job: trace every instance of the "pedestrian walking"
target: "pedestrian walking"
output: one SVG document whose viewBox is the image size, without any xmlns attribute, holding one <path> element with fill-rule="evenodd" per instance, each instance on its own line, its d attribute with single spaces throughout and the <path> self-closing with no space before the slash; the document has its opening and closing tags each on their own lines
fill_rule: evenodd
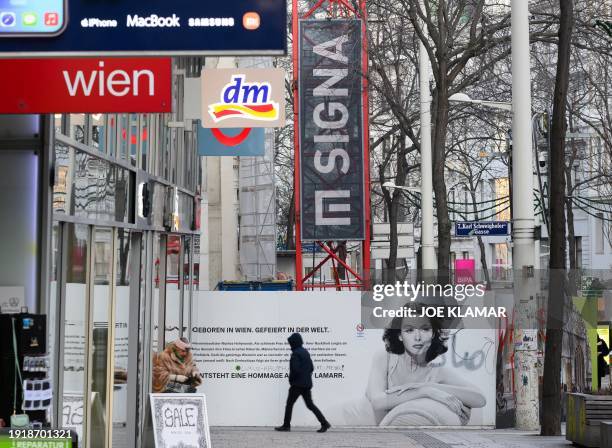
<svg viewBox="0 0 612 448">
<path fill-rule="evenodd" d="M 598 360 L 598 389 L 601 389 L 602 379 L 606 377 L 610 372 L 610 368 L 606 359 L 610 352 L 609 348 L 605 341 L 600 337 L 598 336 L 597 344 Z"/>
<path fill-rule="evenodd" d="M 283 425 L 275 428 L 276 431 L 290 431 L 293 406 L 299 397 L 303 397 L 306 407 L 313 412 L 320 423 L 321 427 L 317 432 L 322 433 L 326 432 L 331 426 L 320 411 L 313 402 L 311 394 L 312 384 L 312 375 L 314 368 L 309 352 L 303 346 L 303 341 L 300 333 L 294 333 L 287 339 L 292 351 L 290 362 L 290 369 L 289 380 L 290 386 L 286 405 Z"/>
</svg>

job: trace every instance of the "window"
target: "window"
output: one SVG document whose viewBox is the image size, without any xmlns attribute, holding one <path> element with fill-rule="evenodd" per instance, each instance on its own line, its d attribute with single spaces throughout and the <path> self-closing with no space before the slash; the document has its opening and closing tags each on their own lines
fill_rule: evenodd
<svg viewBox="0 0 612 448">
<path fill-rule="evenodd" d="M 113 233 L 111 229 L 96 228 L 93 234 L 94 253 L 93 251 L 94 264 L 93 293 L 90 313 L 93 320 L 93 328 L 90 333 L 92 337 L 92 346 L 91 387 L 91 400 L 90 404 L 91 432 L 90 440 L 100 441 L 103 447 L 106 441 L 109 402 L 107 393 L 108 389 L 108 360 L 110 352 L 109 341 L 109 325 L 111 321 L 112 279 L 112 251 Z"/>
<path fill-rule="evenodd" d="M 582 246 L 582 238 L 583 237 L 579 236 L 575 238 L 575 253 L 576 251 L 575 257 L 576 255 L 575 262 L 575 268 L 577 269 L 581 269 L 582 267 L 582 253 L 583 255 Z"/>
<path fill-rule="evenodd" d="M 70 137 L 80 143 L 86 144 L 86 132 L 85 134 L 86 126 L 86 121 L 87 119 L 85 114 L 70 114 L 69 120 L 70 132 L 69 137 Z"/>
<path fill-rule="evenodd" d="M 137 166 L 138 148 L 139 143 L 140 139 L 139 130 L 139 116 L 136 114 L 130 114 L 129 117 L 129 159 L 131 166 Z"/>
<path fill-rule="evenodd" d="M 113 114 L 106 116 L 106 121 L 107 125 L 106 128 L 106 153 L 111 157 L 116 157 L 117 148 L 117 115 Z"/>
<path fill-rule="evenodd" d="M 141 169 L 146 171 L 148 168 L 147 163 L 148 159 L 149 145 L 149 126 L 150 116 L 146 115 L 141 115 L 140 120 L 140 128 L 139 132 L 140 146 L 140 163 L 139 165 Z"/>
<path fill-rule="evenodd" d="M 92 146 L 97 147 L 99 151 L 103 153 L 106 152 L 106 128 L 105 124 L 106 120 L 106 116 L 102 114 L 91 114 L 92 130 Z"/>
<path fill-rule="evenodd" d="M 604 254 L 604 230 L 603 213 L 597 213 L 595 223 L 594 222 L 595 227 L 594 238 L 594 248 L 596 254 Z"/>
<path fill-rule="evenodd" d="M 117 158 L 122 160 L 127 161 L 128 153 L 128 140 L 129 136 L 128 120 L 128 114 L 119 114 L 118 117 L 119 146 Z"/>
<path fill-rule="evenodd" d="M 70 179 L 72 150 L 70 147 L 56 142 L 55 147 L 55 183 L 53 187 L 53 209 L 54 213 L 69 213 L 70 209 L 70 203 L 72 183 Z"/>
<path fill-rule="evenodd" d="M 83 402 L 86 378 L 85 374 L 86 332 L 86 303 L 88 296 L 87 281 L 88 229 L 87 225 L 66 224 L 67 237 L 65 301 L 64 332 L 61 344 L 61 351 L 63 355 L 63 372 L 61 368 L 59 374 L 63 374 L 62 413 L 71 417 L 69 422 L 78 434 L 79 440 L 83 440 L 84 407 Z"/>
<path fill-rule="evenodd" d="M 64 126 L 65 120 L 65 116 L 61 114 L 55 114 L 54 117 L 54 126 L 55 132 L 59 134 L 63 134 L 65 133 Z"/>
<path fill-rule="evenodd" d="M 131 232 L 119 227 L 116 232 L 115 245 L 115 264 L 116 268 L 114 310 L 114 337 L 112 342 L 114 347 L 113 369 L 111 393 L 113 394 L 113 420 L 112 446 L 119 446 L 124 441 L 128 440 L 128 431 L 127 427 L 128 415 L 128 393 L 127 389 L 128 373 L 129 334 L 130 326 L 138 320 L 130 314 L 130 287 L 132 283 L 130 276 L 130 266 L 135 260 L 139 265 L 138 253 L 132 254 L 130 243 Z M 138 279 L 134 279 L 133 288 L 139 285 Z M 130 402 L 130 406 L 136 405 Z"/>
<path fill-rule="evenodd" d="M 495 193 L 496 203 L 497 219 L 501 221 L 510 221 L 510 217 L 509 186 L 509 178 L 499 178 L 495 180 Z"/>
<path fill-rule="evenodd" d="M 492 266 L 493 280 L 503 281 L 511 279 L 511 268 L 512 268 L 509 249 L 507 243 L 499 243 L 495 244 L 492 244 L 492 255 L 493 261 Z"/>
<path fill-rule="evenodd" d="M 167 240 L 166 255 L 166 297 L 165 320 L 165 344 L 173 341 L 182 335 L 182 330 L 180 327 L 182 319 L 179 314 L 181 302 L 181 269 L 180 264 L 181 260 L 180 256 L 181 252 L 181 236 L 175 235 L 170 235 Z"/>
<path fill-rule="evenodd" d="M 484 202 L 487 200 L 485 194 L 485 183 L 481 181 L 479 184 L 479 197 L 478 201 L 480 202 Z M 480 220 L 481 214 L 482 213 L 478 210 L 481 208 L 487 208 L 486 206 L 482 205 L 480 207 L 476 206 L 476 212 L 475 216 L 476 220 Z M 484 213 L 483 211 L 483 215 L 484 217 Z"/>
</svg>

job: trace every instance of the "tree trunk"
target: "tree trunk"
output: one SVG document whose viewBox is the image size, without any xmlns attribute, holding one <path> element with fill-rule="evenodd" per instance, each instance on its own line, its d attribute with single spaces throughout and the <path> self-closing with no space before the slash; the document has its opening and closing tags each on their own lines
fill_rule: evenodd
<svg viewBox="0 0 612 448">
<path fill-rule="evenodd" d="M 542 423 L 541 434 L 545 436 L 561 435 L 561 411 L 559 404 L 561 393 L 560 383 L 563 322 L 565 307 L 565 267 L 565 229 L 565 146 L 566 124 L 566 105 L 569 82 L 569 72 L 571 48 L 571 38 L 573 23 L 573 0 L 559 0 L 560 8 L 559 44 L 553 108 L 550 155 L 551 185 L 551 196 L 550 273 L 544 369 Z"/>
<path fill-rule="evenodd" d="M 432 145 L 433 159 L 433 186 L 435 198 L 438 234 L 438 249 L 437 258 L 438 280 L 439 284 L 447 284 L 450 280 L 450 272 L 451 222 L 449 216 L 445 176 L 446 144 L 448 121 L 448 87 L 446 74 L 447 70 L 446 64 L 440 62 L 440 81 L 434 93 L 433 103 L 434 105 L 432 114 L 434 118 Z"/>
<path fill-rule="evenodd" d="M 290 203 L 287 220 L 286 237 L 286 250 L 295 250 L 294 226 L 295 228 L 295 193 L 293 190 L 291 197 Z"/>
<path fill-rule="evenodd" d="M 565 202 L 566 206 L 568 251 L 569 255 L 569 265 L 570 269 L 568 277 L 568 286 L 567 288 L 569 297 L 577 296 L 578 284 L 580 277 L 577 260 L 577 249 L 574 224 L 574 219 L 572 199 L 568 196 Z M 573 192 L 572 167 L 575 156 L 573 140 L 572 138 L 572 157 L 566 169 L 567 195 L 571 196 Z"/>
<path fill-rule="evenodd" d="M 389 217 L 390 235 L 389 242 L 390 248 L 389 257 L 387 261 L 387 283 L 395 283 L 396 279 L 397 257 L 398 235 L 397 228 L 400 193 L 397 189 L 392 196 L 389 212 Z"/>
<path fill-rule="evenodd" d="M 394 283 L 397 279 L 397 271 L 398 227 L 398 222 L 400 218 L 400 209 L 402 205 L 402 190 L 396 189 L 391 192 L 383 187 L 383 193 L 386 215 L 390 228 L 390 236 L 389 244 L 390 250 L 386 265 L 386 269 L 383 274 L 383 278 L 386 283 Z M 405 135 L 401 132 L 397 143 L 398 148 L 396 156 L 396 173 L 394 181 L 395 185 L 404 186 L 408 172 L 408 165 L 406 159 L 406 152 Z M 384 184 L 386 177 L 386 164 L 379 166 L 379 178 L 381 185 Z M 385 143 L 383 144 L 383 154 L 387 155 Z M 393 149 L 397 145 L 392 145 Z"/>
<path fill-rule="evenodd" d="M 577 295 L 580 276 L 580 272 L 578 270 L 577 249 L 574 224 L 573 204 L 571 196 L 574 194 L 574 186 L 572 176 L 572 169 L 577 156 L 577 149 L 573 137 L 571 140 L 571 157 L 566 166 L 566 190 L 567 194 L 566 201 L 566 212 L 568 237 L 567 235 L 570 267 L 568 278 L 568 292 L 570 297 Z M 570 109 L 568 120 L 571 132 L 575 132 L 573 121 L 573 115 Z"/>
<path fill-rule="evenodd" d="M 477 234 L 477 240 L 479 248 L 480 254 L 480 260 L 487 288 L 490 288 L 490 276 L 488 270 L 488 264 L 486 258 L 486 249 L 481 236 Z M 472 203 L 474 217 L 478 219 L 477 210 L 477 200 L 474 188 L 474 185 L 470 185 L 470 192 Z"/>
<path fill-rule="evenodd" d="M 569 264 L 570 270 L 576 269 L 576 247 L 574 223 L 574 219 L 571 198 L 568 198 L 565 202 L 566 207 L 567 229 L 568 234 L 567 237 L 568 244 Z M 568 195 L 571 195 L 572 186 L 571 171 L 571 166 L 566 168 L 566 172 L 565 172 Z"/>
</svg>

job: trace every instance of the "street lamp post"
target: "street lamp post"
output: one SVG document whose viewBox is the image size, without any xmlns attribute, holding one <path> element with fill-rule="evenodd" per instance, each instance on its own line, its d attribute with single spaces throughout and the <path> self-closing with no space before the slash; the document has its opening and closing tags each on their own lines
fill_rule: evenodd
<svg viewBox="0 0 612 448">
<path fill-rule="evenodd" d="M 515 376 L 518 380 L 518 389 L 516 393 L 516 428 L 524 430 L 539 430 L 539 408 L 537 358 L 537 344 L 522 342 L 533 340 L 536 327 L 532 318 L 536 312 L 534 268 L 535 264 L 535 242 L 534 237 L 535 219 L 532 201 L 533 191 L 531 89 L 529 34 L 529 2 L 522 0 L 512 0 L 511 7 L 512 83 L 512 135 L 513 139 L 512 160 L 512 183 L 513 187 L 512 210 L 513 221 L 512 226 L 514 284 L 514 294 L 518 320 L 515 326 L 514 339 L 518 345 L 515 351 Z M 495 102 L 481 103 L 495 107 Z"/>
<path fill-rule="evenodd" d="M 449 96 L 449 101 L 453 102 L 457 102 L 466 103 L 485 106 L 511 112 L 512 110 L 512 103 L 506 102 L 491 101 L 481 100 L 475 100 L 470 98 L 467 94 L 461 93 L 457 93 Z"/>
<path fill-rule="evenodd" d="M 385 188 L 391 191 L 394 189 L 396 189 L 413 192 L 421 192 L 421 188 L 417 187 L 415 187 L 399 186 L 390 181 L 388 181 L 381 185 Z"/>
<path fill-rule="evenodd" d="M 532 201 L 533 189 L 531 98 L 531 86 L 529 32 L 529 2 L 522 0 L 512 0 L 511 7 L 512 84 L 513 112 L 512 126 L 513 148 L 512 154 L 513 194 L 513 223 L 512 227 L 514 284 L 515 303 L 518 308 L 518 323 L 515 327 L 514 339 L 518 344 L 515 351 L 515 375 L 518 380 L 518 389 L 516 393 L 516 428 L 523 430 L 539 430 L 539 382 L 537 365 L 537 335 L 534 339 L 532 334 L 538 334 L 532 318 L 536 312 L 534 268 L 535 262 L 534 237 L 535 219 Z M 525 343 L 530 337 L 536 344 Z"/>
<path fill-rule="evenodd" d="M 431 277 L 437 266 L 433 232 L 434 227 L 433 210 L 433 177 L 431 135 L 431 96 L 429 83 L 430 69 L 430 61 L 424 43 L 420 40 L 419 51 L 419 78 L 420 100 L 420 121 L 421 185 L 421 217 L 422 221 L 421 232 L 421 244 L 422 270 L 427 273 L 427 277 Z"/>
<path fill-rule="evenodd" d="M 536 304 L 534 299 L 535 283 L 533 272 L 536 262 L 535 255 L 537 247 L 534 237 L 535 219 L 532 201 L 533 181 L 532 126 L 529 65 L 517 59 L 513 66 L 513 103 L 492 101 L 474 100 L 464 93 L 453 94 L 448 101 L 479 105 L 512 112 L 512 196 L 512 228 L 514 284 L 514 294 L 518 320 L 515 330 L 514 341 L 521 341 L 533 338 L 534 322 L 529 318 L 535 314 Z M 538 372 L 535 366 L 537 362 L 537 346 L 521 343 L 515 353 L 515 378 L 518 378 L 520 393 L 516 392 L 516 427 L 525 430 L 537 430 L 539 426 Z M 515 52 L 520 52 L 519 47 L 525 45 L 522 39 L 517 44 L 514 40 L 515 29 L 513 27 L 513 60 L 515 60 Z M 513 3 L 513 15 L 524 13 L 515 8 Z M 529 55 L 527 47 L 527 59 Z"/>
</svg>

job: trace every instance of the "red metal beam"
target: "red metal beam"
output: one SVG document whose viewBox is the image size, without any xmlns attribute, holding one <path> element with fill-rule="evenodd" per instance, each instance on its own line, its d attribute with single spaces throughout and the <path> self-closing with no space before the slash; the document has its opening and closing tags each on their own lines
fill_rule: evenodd
<svg viewBox="0 0 612 448">
<path fill-rule="evenodd" d="M 359 15 L 357 11 L 348 3 L 347 4 L 346 0 L 334 0 L 342 6 L 351 12 L 356 16 L 359 17 Z"/>
<path fill-rule="evenodd" d="M 314 12 L 322 6 L 325 1 L 326 0 L 318 0 L 317 2 L 308 12 L 304 14 L 302 18 L 306 19 L 307 18 L 311 16 Z M 295 5 L 293 12 L 295 18 L 297 15 L 297 8 Z"/>
<path fill-rule="evenodd" d="M 329 249 L 327 247 L 324 243 L 318 242 L 317 243 L 318 245 L 329 254 L 337 261 L 349 271 L 357 280 L 362 281 L 362 277 L 358 274 L 346 263 L 342 260 L 334 253 Z"/>
<path fill-rule="evenodd" d="M 302 262 L 303 258 L 302 251 L 300 214 L 301 216 L 300 199 L 300 179 L 299 114 L 299 96 L 298 87 L 299 53 L 298 44 L 299 39 L 298 22 L 298 0 L 292 0 L 293 12 L 292 22 L 293 80 L 294 132 L 294 188 L 295 210 L 295 243 L 296 251 L 295 266 L 296 290 L 300 291 L 303 290 L 303 273 Z"/>
<path fill-rule="evenodd" d="M 369 289 L 370 285 L 371 251 L 370 245 L 371 235 L 371 208 L 370 185 L 369 134 L 369 115 L 368 76 L 369 59 L 368 50 L 367 27 L 367 17 L 366 0 L 360 0 L 360 14 L 362 25 L 362 68 L 363 72 L 362 81 L 363 141 L 364 165 L 364 193 L 365 215 L 365 238 L 362 244 L 362 270 L 364 286 L 364 290 Z"/>
<path fill-rule="evenodd" d="M 338 272 L 336 264 L 335 258 L 332 258 L 332 268 L 334 280 L 337 286 L 337 291 L 341 290 L 340 286 L 340 281 Z M 336 253 L 339 247 L 338 245 L 335 251 L 330 243 L 330 250 L 331 249 Z"/>
<path fill-rule="evenodd" d="M 332 259 L 332 255 L 328 255 L 328 256 L 317 265 L 316 265 L 310 273 L 303 277 L 302 282 L 304 282 L 313 275 L 319 269 L 330 259 Z M 334 252 L 335 252 L 338 250 L 336 249 Z"/>
</svg>

